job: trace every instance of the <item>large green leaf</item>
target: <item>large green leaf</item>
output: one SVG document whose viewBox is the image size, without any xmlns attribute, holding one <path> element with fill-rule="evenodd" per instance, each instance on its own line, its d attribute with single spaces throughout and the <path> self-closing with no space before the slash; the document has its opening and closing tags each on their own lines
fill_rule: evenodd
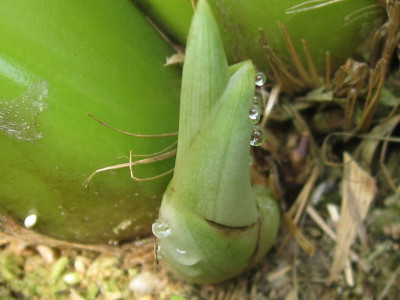
<svg viewBox="0 0 400 300">
<path fill-rule="evenodd" d="M 174 53 L 130 1 L 97 1 L 93 0 L 49 1 L 0 1 L 0 163 L 2 167 L 0 175 L 0 203 L 1 211 L 12 215 L 22 222 L 29 215 L 37 215 L 37 221 L 32 229 L 58 238 L 87 243 L 128 240 L 147 234 L 158 209 L 161 197 L 169 178 L 165 177 L 151 181 L 137 182 L 130 179 L 128 168 L 97 174 L 87 189 L 83 187 L 84 180 L 97 169 L 120 163 L 127 163 L 130 149 L 135 154 L 151 154 L 159 151 L 171 144 L 177 137 L 147 139 L 128 136 L 103 127 L 86 115 L 90 113 L 105 123 L 129 132 L 148 134 L 159 134 L 177 131 L 178 116 L 180 68 L 163 67 L 164 58 Z M 173 168 L 173 158 L 166 161 L 133 168 L 138 177 L 154 176 Z"/>
</svg>

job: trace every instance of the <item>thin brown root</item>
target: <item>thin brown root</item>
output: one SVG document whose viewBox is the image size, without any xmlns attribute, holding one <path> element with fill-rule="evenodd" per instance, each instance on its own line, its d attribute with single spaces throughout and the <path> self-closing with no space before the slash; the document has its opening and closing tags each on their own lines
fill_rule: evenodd
<svg viewBox="0 0 400 300">
<path fill-rule="evenodd" d="M 302 81 L 302 82 L 309 83 L 309 78 L 308 74 L 300 60 L 299 56 L 294 46 L 285 26 L 283 25 L 284 24 L 278 23 L 278 25 L 284 37 L 287 49 L 291 58 L 292 62 L 298 73 Z"/>
<path fill-rule="evenodd" d="M 102 121 L 98 119 L 94 116 L 92 114 L 88 114 L 88 116 L 95 120 L 97 122 L 101 125 L 105 127 L 120 133 L 131 136 L 143 138 L 152 138 L 165 137 L 174 136 L 178 135 L 178 132 L 169 133 L 163 134 L 150 134 L 152 135 L 137 134 L 124 131 L 111 126 L 112 125 L 107 124 Z"/>
<path fill-rule="evenodd" d="M 166 43 L 173 49 L 178 53 L 184 53 L 184 49 L 179 45 L 173 42 L 172 41 L 163 31 L 150 17 L 146 17 L 147 20 L 151 25 L 157 32 Z"/>
<path fill-rule="evenodd" d="M 350 89 L 348 93 L 346 104 L 345 106 L 344 119 L 343 129 L 345 130 L 349 130 L 352 128 L 353 118 L 356 106 L 358 93 L 357 89 Z"/>
<path fill-rule="evenodd" d="M 291 106 L 292 105 L 287 104 L 282 107 L 287 111 L 289 115 L 293 116 L 293 123 L 298 132 L 304 133 L 308 134 L 310 146 L 310 150 L 314 160 L 318 165 L 321 170 L 323 166 L 321 160 L 319 148 L 315 139 L 307 123 L 298 111 Z"/>
<path fill-rule="evenodd" d="M 379 295 L 377 299 L 380 300 L 384 300 L 392 287 L 396 287 L 396 278 L 399 276 L 400 272 L 400 264 L 392 275 L 390 278 L 390 279 L 385 286 L 383 290 Z"/>
<path fill-rule="evenodd" d="M 366 6 L 357 10 L 356 10 L 344 17 L 345 24 L 344 22 L 343 27 L 349 26 L 352 23 L 368 15 L 374 14 L 378 14 L 378 16 L 381 12 L 381 9 L 379 5 L 380 4 L 375 4 L 367 6 Z"/>
<path fill-rule="evenodd" d="M 344 0 L 332 0 L 319 3 L 317 2 L 321 2 L 322 1 L 314 0 L 308 0 L 310 1 L 305 1 L 298 4 L 287 9 L 286 8 L 286 13 L 288 14 L 299 13 L 299 12 L 312 10 L 327 6 L 328 5 L 343 1 Z M 316 3 L 318 4 L 314 4 L 314 3 Z"/>
<path fill-rule="evenodd" d="M 325 83 L 325 87 L 328 91 L 331 87 L 331 61 L 330 52 L 326 52 L 326 60 Z"/>
<path fill-rule="evenodd" d="M 278 57 L 273 50 L 270 45 L 265 34 L 261 28 L 260 31 L 260 44 L 265 54 L 267 61 L 271 68 L 273 74 L 273 78 L 276 82 L 276 84 L 280 86 L 286 93 L 293 94 L 304 89 L 304 83 L 295 76 L 289 71 L 284 62 L 280 59 Z"/>
<path fill-rule="evenodd" d="M 177 145 L 177 141 L 175 141 L 175 142 L 161 150 L 161 151 L 150 154 L 134 154 L 131 156 L 136 157 L 153 157 L 157 155 L 159 155 L 165 152 L 166 152 L 172 148 Z"/>
<path fill-rule="evenodd" d="M 344 132 L 333 132 L 328 135 L 324 140 L 321 149 L 321 153 L 322 159 L 324 164 L 328 166 L 337 167 L 343 166 L 343 163 L 340 163 L 332 161 L 328 159 L 328 151 L 330 143 L 330 140 L 334 137 L 342 137 L 348 139 L 355 138 L 384 141 L 400 143 L 400 138 L 392 137 L 387 137 L 368 135 L 356 134 Z"/>
<path fill-rule="evenodd" d="M 137 181 L 147 181 L 157 179 L 167 175 L 173 172 L 174 170 L 174 168 L 155 176 L 143 178 L 141 178 L 134 176 L 133 172 L 133 168 L 135 161 L 132 161 L 132 151 L 130 151 L 129 164 L 130 174 L 131 178 Z"/>
<path fill-rule="evenodd" d="M 84 187 L 87 188 L 93 177 L 97 174 L 101 172 L 118 169 L 130 167 L 128 168 L 131 168 L 136 165 L 148 164 L 151 163 L 163 160 L 171 157 L 175 155 L 176 153 L 176 149 L 173 150 L 169 151 L 168 151 L 154 157 L 142 159 L 142 160 L 135 161 L 131 161 L 127 163 L 119 164 L 99 169 L 95 171 L 86 179 L 84 183 Z M 140 178 L 136 179 L 136 177 L 132 178 L 139 181 L 155 179 L 168 174 L 172 172 L 172 170 L 169 170 L 169 171 L 153 177 L 144 178 Z"/>
<path fill-rule="evenodd" d="M 387 121 L 396 115 L 396 114 L 400 108 L 400 98 L 398 98 L 396 105 L 395 104 L 391 111 L 382 121 L 382 123 L 386 122 Z"/>
<path fill-rule="evenodd" d="M 313 87 L 317 87 L 321 85 L 320 79 L 319 79 L 316 68 L 314 62 L 314 61 L 308 47 L 308 45 L 305 39 L 303 39 L 301 40 L 303 47 L 303 48 L 306 58 L 310 75 Z"/>
<path fill-rule="evenodd" d="M 367 98 L 365 104 L 365 108 L 363 111 L 362 117 L 357 129 L 363 131 L 370 127 L 373 120 L 373 116 L 374 114 L 380 98 L 384 83 L 387 65 L 386 59 L 381 59 L 378 63 L 376 67 L 371 73 L 369 84 L 369 90 Z"/>
<path fill-rule="evenodd" d="M 386 27 L 387 29 L 387 34 L 386 41 L 383 52 L 381 57 L 387 60 L 392 56 L 400 40 L 400 2 L 395 0 L 388 0 L 387 3 L 388 23 Z"/>
</svg>

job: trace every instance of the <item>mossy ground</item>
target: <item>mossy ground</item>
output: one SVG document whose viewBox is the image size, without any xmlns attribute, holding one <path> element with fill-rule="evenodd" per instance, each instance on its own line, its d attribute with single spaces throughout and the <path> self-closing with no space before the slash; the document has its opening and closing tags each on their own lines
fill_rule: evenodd
<svg viewBox="0 0 400 300">
<path fill-rule="evenodd" d="M 0 299 L 172 299 L 255 299 L 259 300 L 266 299 L 397 299 L 400 287 L 400 225 L 398 209 L 390 206 L 385 208 L 373 208 L 370 212 L 367 227 L 368 244 L 366 248 L 356 241 L 351 248 L 359 257 L 351 263 L 354 285 L 350 286 L 342 274 L 337 281 L 329 285 L 326 280 L 329 276 L 335 244 L 312 220 L 305 218 L 302 227 L 302 232 L 316 249 L 312 256 L 305 253 L 294 239 L 286 240 L 284 228 L 276 247 L 258 266 L 240 277 L 225 283 L 203 286 L 190 284 L 174 279 L 162 266 L 155 263 L 153 253 L 153 237 L 143 241 L 131 251 L 126 250 L 118 254 L 102 253 L 96 251 L 73 248 L 41 246 L 29 246 L 18 240 L 4 236 L 0 256 Z"/>
</svg>

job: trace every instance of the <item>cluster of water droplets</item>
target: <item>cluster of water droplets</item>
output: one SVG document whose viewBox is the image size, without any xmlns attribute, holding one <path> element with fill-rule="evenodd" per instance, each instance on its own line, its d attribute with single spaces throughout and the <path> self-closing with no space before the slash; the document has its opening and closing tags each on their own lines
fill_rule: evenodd
<svg viewBox="0 0 400 300">
<path fill-rule="evenodd" d="M 11 136 L 20 140 L 29 141 L 40 139 L 43 135 L 38 130 L 36 122 L 36 115 L 46 109 L 47 103 L 43 100 L 48 97 L 48 88 L 46 82 L 40 81 L 30 86 L 25 93 L 13 99 L 7 100 L 0 99 L 0 130 Z"/>
<path fill-rule="evenodd" d="M 157 237 L 158 241 L 155 248 L 155 253 L 157 260 L 163 259 L 167 253 L 163 250 L 165 250 L 162 245 L 166 240 L 172 236 L 172 232 L 170 226 L 166 223 L 161 220 L 157 219 L 152 225 L 152 230 L 153 234 Z M 173 247 L 169 249 L 168 253 L 169 257 L 175 261 L 183 266 L 194 266 L 200 261 L 200 257 L 192 252 L 185 250 L 174 245 Z"/>
<path fill-rule="evenodd" d="M 250 144 L 252 146 L 259 146 L 263 143 L 265 139 L 263 131 L 260 125 L 259 124 L 261 120 L 262 111 L 261 108 L 261 104 L 260 100 L 256 95 L 253 99 L 253 101 L 252 105 L 249 110 L 249 114 L 248 115 L 253 124 L 253 130 L 251 135 Z M 261 87 L 264 85 L 266 81 L 266 77 L 264 73 L 258 72 L 256 74 L 255 80 L 255 84 L 257 87 Z"/>
<path fill-rule="evenodd" d="M 152 224 L 152 230 L 153 234 L 158 238 L 156 239 L 162 239 L 166 238 L 171 235 L 171 230 L 169 226 L 169 225 L 158 219 Z M 159 260 L 163 259 L 165 255 L 160 245 L 156 243 L 155 253 L 156 259 Z"/>
<path fill-rule="evenodd" d="M 260 101 L 258 97 L 256 95 L 253 100 L 252 106 L 250 107 L 249 112 L 249 117 L 253 124 L 256 124 L 260 122 L 261 116 L 261 110 Z"/>
</svg>

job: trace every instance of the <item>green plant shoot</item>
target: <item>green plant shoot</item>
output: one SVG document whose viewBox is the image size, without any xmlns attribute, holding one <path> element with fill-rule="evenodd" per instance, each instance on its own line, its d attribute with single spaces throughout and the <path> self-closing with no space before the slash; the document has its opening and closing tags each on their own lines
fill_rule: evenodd
<svg viewBox="0 0 400 300">
<path fill-rule="evenodd" d="M 235 276 L 247 270 L 263 257 L 275 240 L 279 224 L 279 208 L 266 189 L 251 186 L 249 170 L 249 143 L 253 125 L 247 114 L 253 101 L 255 72 L 254 67 L 249 60 L 229 69 L 217 26 L 207 2 L 202 0 L 198 4 L 190 28 L 183 71 L 178 146 L 175 173 L 163 197 L 158 220 L 153 224 L 153 232 L 157 238 L 157 257 L 163 260 L 176 276 L 195 283 L 210 283 L 219 282 Z"/>
</svg>

